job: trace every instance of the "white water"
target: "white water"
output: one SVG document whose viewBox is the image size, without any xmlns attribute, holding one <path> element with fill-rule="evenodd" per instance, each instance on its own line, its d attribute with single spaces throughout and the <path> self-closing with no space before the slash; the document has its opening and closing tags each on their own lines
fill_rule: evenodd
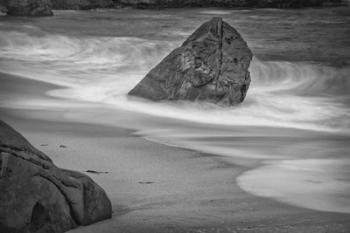
<svg viewBox="0 0 350 233">
<path fill-rule="evenodd" d="M 299 206 L 322 211 L 350 213 L 349 203 L 350 183 L 348 177 L 343 171 L 349 171 L 350 165 L 350 160 L 320 159 L 305 159 L 303 160 L 288 160 L 271 162 L 264 166 L 254 170 L 245 173 L 237 179 L 239 185 L 246 191 L 254 193 L 259 193 L 260 196 L 277 199 L 285 202 Z"/>
<path fill-rule="evenodd" d="M 127 92 L 133 88 L 155 64 L 161 60 L 168 52 L 178 46 L 179 42 L 168 42 L 142 39 L 133 37 L 86 37 L 82 38 L 51 34 L 42 36 L 37 36 L 21 32 L 8 31 L 0 35 L 1 71 L 67 87 L 68 89 L 50 91 L 50 95 L 87 101 L 108 103 L 127 110 L 197 122 L 226 125 L 247 125 L 281 127 L 350 133 L 350 109 L 344 101 L 349 98 L 350 83 L 347 78 L 350 68 L 339 69 L 317 65 L 286 62 L 264 62 L 254 59 L 250 67 L 252 82 L 246 100 L 242 105 L 231 108 L 224 108 L 202 103 L 152 103 L 126 97 Z"/>
</svg>

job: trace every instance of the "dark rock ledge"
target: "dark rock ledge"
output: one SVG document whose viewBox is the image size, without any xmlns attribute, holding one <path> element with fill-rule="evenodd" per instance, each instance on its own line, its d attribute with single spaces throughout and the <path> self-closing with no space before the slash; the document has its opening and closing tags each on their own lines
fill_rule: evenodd
<svg viewBox="0 0 350 233">
<path fill-rule="evenodd" d="M 106 219 L 111 218 L 112 212 L 111 203 L 103 189 L 99 186 L 89 177 L 79 172 L 62 169 L 55 166 L 49 157 L 32 146 L 24 137 L 2 121 L 0 119 L 0 228 L 0 232 L 13 233 L 20 233 L 25 232 L 58 233 L 63 232 L 81 225 L 88 225 Z"/>
<path fill-rule="evenodd" d="M 239 7 L 246 8 L 263 8 L 267 7 L 272 8 L 291 8 L 312 7 L 333 6 L 344 5 L 348 5 L 348 0 L 114 0 L 114 2 L 120 5 L 146 9 L 149 8 L 172 8 L 195 7 L 216 7 L 235 8 Z M 51 0 L 54 1 L 63 1 L 61 0 Z"/>
<path fill-rule="evenodd" d="M 114 8 L 129 7 L 146 9 L 151 8 L 151 9 L 174 8 L 199 7 L 212 7 L 235 8 L 291 8 L 314 7 L 324 7 L 345 5 L 349 5 L 348 0 L 0 0 L 0 11 L 5 12 L 9 15 L 16 16 L 53 16 L 52 9 L 61 9 L 86 10 L 100 8 Z"/>
<path fill-rule="evenodd" d="M 52 9 L 52 5 L 51 0 L 0 0 L 0 10 L 7 13 L 7 15 L 16 16 L 52 16 L 53 14 Z"/>
</svg>

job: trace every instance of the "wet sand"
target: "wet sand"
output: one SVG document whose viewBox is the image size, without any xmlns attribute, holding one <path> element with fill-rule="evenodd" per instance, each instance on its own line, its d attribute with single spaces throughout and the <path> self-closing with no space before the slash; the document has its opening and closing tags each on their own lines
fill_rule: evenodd
<svg viewBox="0 0 350 233">
<path fill-rule="evenodd" d="M 288 205 L 266 198 L 257 197 L 242 190 L 236 183 L 236 179 L 241 173 L 259 165 L 259 159 L 249 161 L 249 165 L 242 163 L 242 158 L 226 157 L 173 147 L 163 145 L 146 140 L 131 130 L 118 127 L 105 126 L 98 124 L 72 122 L 64 113 L 74 111 L 74 102 L 71 108 L 59 106 L 60 99 L 45 96 L 45 92 L 59 87 L 2 74 L 0 78 L 0 82 L 7 84 L 0 87 L 2 94 L 0 116 L 21 133 L 36 147 L 49 155 L 58 166 L 83 172 L 90 170 L 108 173 L 98 174 L 86 173 L 105 189 L 113 204 L 113 218 L 87 227 L 81 227 L 69 232 L 153 232 L 302 232 L 350 232 L 350 218 L 348 214 L 314 211 Z M 57 104 L 55 108 L 22 108 L 20 104 L 11 104 L 12 108 L 7 108 L 6 90 L 10 90 L 14 98 L 30 100 L 34 98 L 39 101 L 50 101 Z M 80 104 L 76 112 L 85 112 Z M 128 113 L 115 114 L 117 119 Z"/>
</svg>

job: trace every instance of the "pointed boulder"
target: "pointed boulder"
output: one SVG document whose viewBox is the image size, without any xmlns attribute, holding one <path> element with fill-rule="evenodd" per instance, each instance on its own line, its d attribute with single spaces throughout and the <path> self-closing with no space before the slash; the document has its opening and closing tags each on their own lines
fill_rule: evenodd
<svg viewBox="0 0 350 233">
<path fill-rule="evenodd" d="M 145 98 L 155 101 L 168 100 L 206 101 L 223 105 L 232 105 L 237 104 L 243 101 L 247 92 L 250 82 L 249 65 L 252 58 L 252 53 L 239 33 L 232 27 L 220 18 L 214 18 L 200 26 L 179 48 L 173 51 L 148 73 L 145 78 L 130 91 L 129 95 Z"/>
</svg>

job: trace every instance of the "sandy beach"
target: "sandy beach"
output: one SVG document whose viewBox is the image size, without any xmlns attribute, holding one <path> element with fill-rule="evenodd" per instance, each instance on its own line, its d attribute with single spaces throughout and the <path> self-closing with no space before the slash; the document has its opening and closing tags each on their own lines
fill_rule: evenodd
<svg viewBox="0 0 350 233">
<path fill-rule="evenodd" d="M 327 233 L 350 232 L 350 84 L 349 80 L 350 64 L 349 28 L 350 16 L 348 7 L 330 8 L 278 9 L 235 9 L 205 8 L 142 10 L 128 8 L 116 9 L 100 9 L 88 11 L 55 10 L 53 17 L 35 18 L 0 16 L 0 118 L 22 134 L 37 148 L 49 156 L 57 166 L 78 171 L 88 175 L 105 190 L 112 203 L 113 215 L 111 219 L 71 230 L 70 233 L 185 233 L 282 232 Z M 239 32 L 254 55 L 249 66 L 251 80 L 247 94 L 241 104 L 227 107 L 200 101 L 170 101 L 154 102 L 127 95 L 153 67 L 188 38 L 201 25 L 213 17 L 220 17 Z"/>
<path fill-rule="evenodd" d="M 105 189 L 112 202 L 113 208 L 113 218 L 90 226 L 78 228 L 69 232 L 153 232 L 301 232 L 347 232 L 350 228 L 349 215 L 336 213 L 315 211 L 291 206 L 270 199 L 258 197 L 243 191 L 234 180 L 243 172 L 260 164 L 258 159 L 249 161 L 248 165 L 242 165 L 242 158 L 227 157 L 157 144 L 138 136 L 135 131 L 119 127 L 108 127 L 103 125 L 71 122 L 64 117 L 65 111 L 74 111 L 71 109 L 57 108 L 53 111 L 36 109 L 22 109 L 18 105 L 15 109 L 1 107 L 1 118 L 23 134 L 33 145 L 49 155 L 58 166 L 83 172 L 90 176 Z M 11 99 L 53 99 L 53 101 L 64 101 L 44 95 L 48 90 L 59 87 L 40 82 L 2 74 L 0 77 L 2 94 L 11 89 Z M 102 173 L 99 174 L 86 173 L 87 169 Z M 2 107 L 7 100 L 2 98 Z"/>
</svg>

